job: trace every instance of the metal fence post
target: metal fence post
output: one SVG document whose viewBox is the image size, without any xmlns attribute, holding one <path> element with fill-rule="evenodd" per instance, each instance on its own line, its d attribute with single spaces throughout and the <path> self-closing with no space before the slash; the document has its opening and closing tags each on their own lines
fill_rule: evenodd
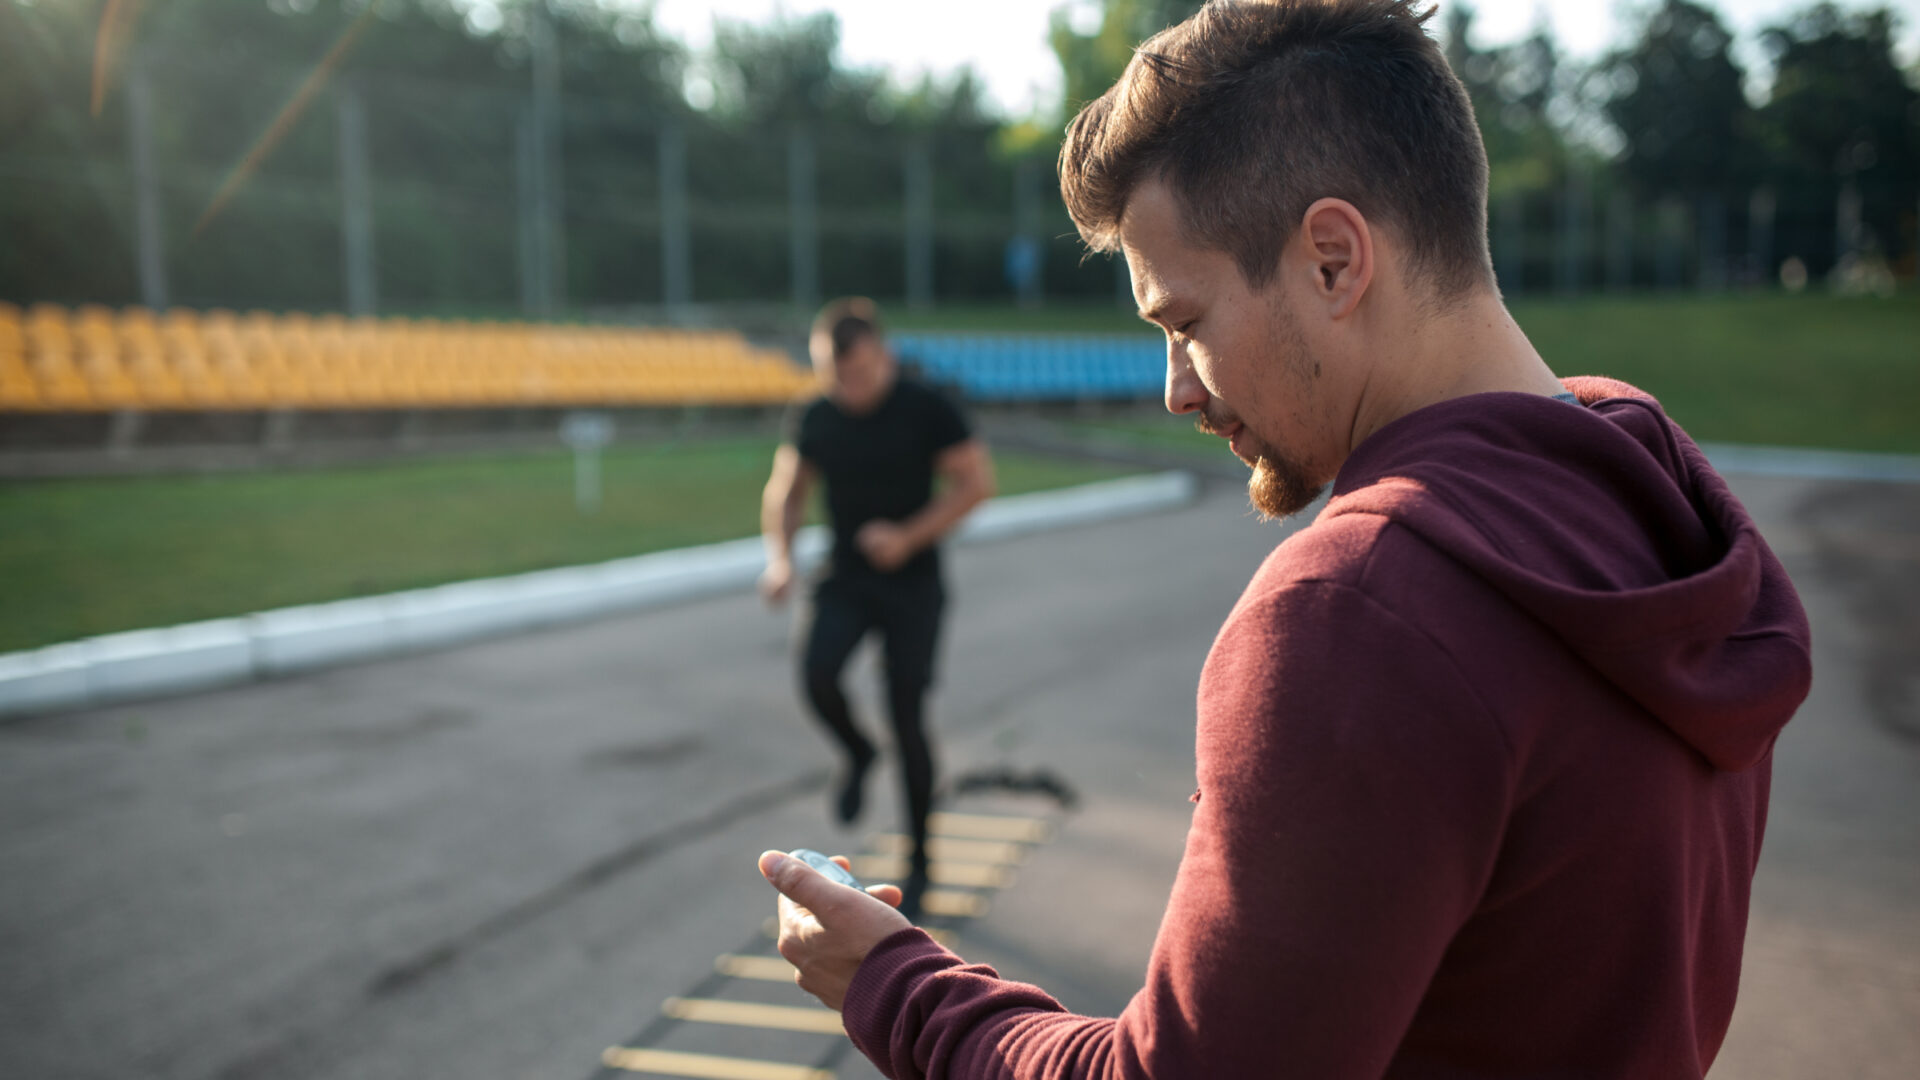
<svg viewBox="0 0 1920 1080">
<path fill-rule="evenodd" d="M 1656 282 L 1662 290 L 1673 290 L 1682 286 L 1684 277 L 1684 255 L 1681 246 L 1684 229 L 1685 204 L 1674 198 L 1669 197 L 1661 201 L 1656 209 Z"/>
<path fill-rule="evenodd" d="M 530 36 L 533 134 L 532 185 L 540 240 L 537 245 L 541 283 L 539 313 L 551 316 L 564 306 L 566 255 L 562 173 L 563 119 L 561 109 L 561 64 L 558 38 L 546 0 L 530 5 L 531 23 Z"/>
<path fill-rule="evenodd" d="M 819 264 L 816 177 L 814 148 L 810 133 L 804 128 L 796 127 L 790 132 L 788 162 L 790 250 L 790 274 L 792 302 L 800 310 L 809 311 L 819 304 Z"/>
<path fill-rule="evenodd" d="M 905 272 L 908 307 L 919 309 L 932 307 L 934 300 L 934 183 L 930 144 L 924 136 L 910 141 L 905 152 Z"/>
<path fill-rule="evenodd" d="M 143 57 L 135 53 L 128 57 L 126 77 L 128 142 L 134 183 L 136 222 L 136 266 L 142 304 L 157 311 L 167 306 L 169 300 L 158 180 L 153 159 L 151 87 L 150 73 Z"/>
<path fill-rule="evenodd" d="M 1522 197 L 1511 193 L 1496 204 L 1495 240 L 1493 246 L 1497 283 L 1502 295 L 1513 296 L 1523 291 L 1524 257 L 1524 210 Z"/>
<path fill-rule="evenodd" d="M 1859 251 L 1862 231 L 1862 219 L 1863 205 L 1859 187 L 1850 174 L 1843 181 L 1836 200 L 1835 219 L 1835 260 L 1837 266 Z"/>
<path fill-rule="evenodd" d="M 1613 291 L 1626 291 L 1632 285 L 1634 249 L 1633 236 L 1633 212 L 1630 197 L 1625 191 L 1615 191 L 1609 198 L 1607 212 L 1607 244 L 1606 267 L 1608 288 Z"/>
<path fill-rule="evenodd" d="M 1746 260 L 1753 283 L 1764 285 L 1773 277 L 1773 260 L 1774 226 L 1777 202 L 1774 192 L 1769 188 L 1762 187 L 1752 192 L 1749 199 L 1747 256 Z"/>
<path fill-rule="evenodd" d="M 692 302 L 690 225 L 686 183 L 687 151 L 684 129 L 678 121 L 668 121 L 657 133 L 659 169 L 659 205 L 663 291 L 663 300 L 670 313 L 676 313 Z"/>
<path fill-rule="evenodd" d="M 346 309 L 352 315 L 373 315 L 376 305 L 375 251 L 364 101 L 360 85 L 349 78 L 335 83 L 337 154 L 341 200 L 341 230 Z"/>
<path fill-rule="evenodd" d="M 1041 237 L 1040 202 L 1036 189 L 1036 166 L 1032 159 L 1023 159 L 1016 163 L 1014 173 L 1014 234 L 1007 253 L 1007 267 L 1020 307 L 1037 307 L 1042 304 L 1044 295 L 1044 243 Z"/>
<path fill-rule="evenodd" d="M 1705 291 L 1720 291 L 1727 285 L 1727 239 L 1726 206 L 1724 198 L 1717 191 L 1703 195 L 1698 201 L 1697 240 L 1699 255 L 1698 287 Z"/>
<path fill-rule="evenodd" d="M 1573 294 L 1583 290 L 1587 253 L 1586 237 L 1588 230 L 1588 193 L 1585 173 L 1573 169 L 1568 175 L 1560 202 L 1560 224 L 1556 265 L 1556 290 L 1563 294 Z"/>
<path fill-rule="evenodd" d="M 539 172 L 537 164 L 539 149 L 535 111 L 530 104 L 520 110 L 516 126 L 517 226 L 521 304 L 525 314 L 536 315 L 546 312 L 545 284 L 544 230 L 540 226 Z"/>
</svg>

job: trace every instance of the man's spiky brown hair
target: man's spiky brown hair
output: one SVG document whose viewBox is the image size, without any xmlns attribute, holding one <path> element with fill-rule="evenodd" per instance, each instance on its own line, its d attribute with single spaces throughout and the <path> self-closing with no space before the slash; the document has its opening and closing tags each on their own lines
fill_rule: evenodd
<svg viewBox="0 0 1920 1080">
<path fill-rule="evenodd" d="M 1096 251 L 1115 252 L 1126 202 L 1141 183 L 1157 178 L 1168 183 L 1195 243 L 1232 254 L 1250 286 L 1264 287 L 1277 268 L 1279 254 L 1314 201 L 1327 196 L 1346 199 L 1371 221 L 1391 229 L 1406 251 L 1411 270 L 1443 298 L 1493 283 L 1486 241 L 1487 159 L 1467 94 L 1423 25 L 1432 13 L 1411 0 L 1214 0 L 1192 17 L 1143 43 L 1117 83 L 1079 113 L 1070 125 L 1060 159 L 1061 192 L 1085 242 Z"/>
</svg>

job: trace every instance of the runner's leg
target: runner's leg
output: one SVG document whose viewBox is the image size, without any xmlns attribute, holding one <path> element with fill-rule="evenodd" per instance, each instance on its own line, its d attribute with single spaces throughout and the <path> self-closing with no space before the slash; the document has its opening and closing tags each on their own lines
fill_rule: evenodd
<svg viewBox="0 0 1920 1080">
<path fill-rule="evenodd" d="M 863 802 L 863 778 L 877 751 L 856 725 L 840 679 L 850 655 L 871 625 L 869 616 L 845 582 L 829 577 L 815 587 L 801 661 L 801 675 L 805 694 L 817 718 L 839 744 L 846 758 L 839 783 L 834 790 L 834 813 L 841 822 L 850 823 L 858 817 Z"/>
<path fill-rule="evenodd" d="M 923 578 L 896 579 L 889 582 L 884 624 L 886 673 L 891 722 L 900 756 L 909 830 L 913 840 L 912 873 L 909 885 L 924 891 L 928 867 L 927 836 L 935 778 L 933 753 L 923 717 L 926 696 L 932 684 L 945 591 L 938 577 L 930 575 Z"/>
</svg>

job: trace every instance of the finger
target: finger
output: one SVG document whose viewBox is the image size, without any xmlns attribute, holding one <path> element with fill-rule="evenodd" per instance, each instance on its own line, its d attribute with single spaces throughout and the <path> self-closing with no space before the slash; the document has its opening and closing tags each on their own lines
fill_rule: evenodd
<svg viewBox="0 0 1920 1080">
<path fill-rule="evenodd" d="M 777 920 L 782 930 L 780 940 L 784 941 L 804 930 L 803 924 L 813 919 L 812 913 L 784 895 L 779 895 L 777 902 Z"/>
<path fill-rule="evenodd" d="M 842 868 L 851 872 L 852 865 L 849 857 L 841 855 L 830 856 L 830 860 L 838 865 Z"/>
<path fill-rule="evenodd" d="M 865 891 L 870 895 L 893 907 L 898 908 L 904 899 L 904 894 L 900 887 L 892 884 L 881 884 L 867 887 Z"/>
<path fill-rule="evenodd" d="M 838 913 L 844 910 L 853 897 L 849 889 L 824 877 L 803 861 L 779 851 L 767 851 L 760 857 L 759 868 L 768 881 L 784 896 L 808 910 L 823 926 L 831 925 Z"/>
</svg>

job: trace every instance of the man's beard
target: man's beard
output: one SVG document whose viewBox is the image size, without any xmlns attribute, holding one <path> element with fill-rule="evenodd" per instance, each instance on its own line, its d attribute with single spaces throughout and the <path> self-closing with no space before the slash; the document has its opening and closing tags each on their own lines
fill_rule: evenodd
<svg viewBox="0 0 1920 1080">
<path fill-rule="evenodd" d="M 1326 485 L 1313 483 L 1301 467 L 1280 455 L 1262 454 L 1256 458 L 1248 485 L 1251 502 L 1264 520 L 1275 520 L 1295 514 L 1311 505 L 1321 494 Z"/>
<path fill-rule="evenodd" d="M 1312 504 L 1324 490 L 1325 484 L 1316 484 L 1303 466 L 1270 447 L 1241 424 L 1241 439 L 1250 444 L 1252 474 L 1248 482 L 1249 500 L 1264 520 L 1276 520 L 1297 513 Z M 1218 435 L 1240 421 L 1211 416 L 1203 411 L 1196 419 L 1196 428 L 1203 433 Z"/>
</svg>

